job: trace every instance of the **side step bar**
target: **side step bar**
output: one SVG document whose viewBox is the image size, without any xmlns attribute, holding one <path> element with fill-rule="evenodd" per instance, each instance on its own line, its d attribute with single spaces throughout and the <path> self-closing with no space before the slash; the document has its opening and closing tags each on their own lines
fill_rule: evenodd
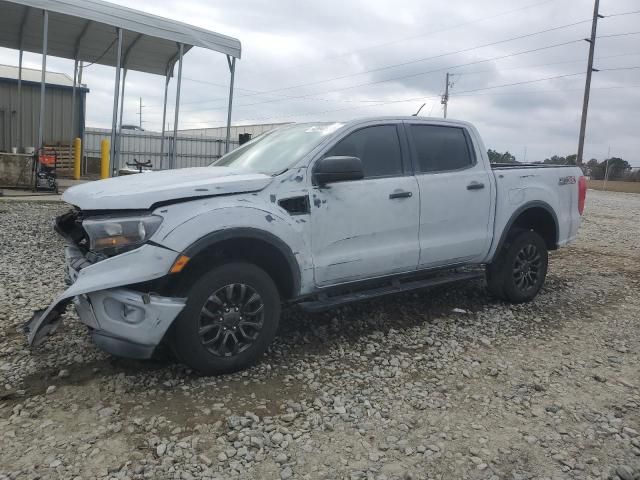
<svg viewBox="0 0 640 480">
<path fill-rule="evenodd" d="M 300 302 L 298 305 L 304 310 L 310 312 L 318 312 L 349 303 L 365 300 L 387 295 L 443 285 L 456 282 L 484 278 L 484 270 L 476 270 L 472 271 L 453 271 L 445 273 L 436 274 L 425 278 L 406 280 L 403 281 L 397 278 L 391 280 L 389 284 L 366 290 L 333 295 L 327 295 L 327 293 L 321 293 L 314 299 Z"/>
</svg>

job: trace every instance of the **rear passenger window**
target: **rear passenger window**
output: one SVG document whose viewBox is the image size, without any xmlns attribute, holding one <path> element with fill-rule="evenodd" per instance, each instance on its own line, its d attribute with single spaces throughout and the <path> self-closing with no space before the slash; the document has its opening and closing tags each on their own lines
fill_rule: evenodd
<svg viewBox="0 0 640 480">
<path fill-rule="evenodd" d="M 365 178 L 369 178 L 402 175 L 402 163 L 399 139 L 395 125 L 381 125 L 362 128 L 339 141 L 325 156 L 352 156 L 360 158 L 362 162 Z"/>
<path fill-rule="evenodd" d="M 414 125 L 410 127 L 417 158 L 419 171 L 423 173 L 462 169 L 474 165 L 463 129 L 455 127 L 450 127 L 430 125 Z"/>
</svg>

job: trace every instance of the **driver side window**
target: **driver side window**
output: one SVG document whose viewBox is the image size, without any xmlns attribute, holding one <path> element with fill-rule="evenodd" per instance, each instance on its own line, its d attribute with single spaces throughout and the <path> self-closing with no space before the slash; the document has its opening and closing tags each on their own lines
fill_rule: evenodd
<svg viewBox="0 0 640 480">
<path fill-rule="evenodd" d="M 361 158 L 365 178 L 372 178 L 398 176 L 403 174 L 401 151 L 397 129 L 396 125 L 379 125 L 363 128 L 352 133 L 340 141 L 329 150 L 325 156 L 351 156 Z"/>
</svg>

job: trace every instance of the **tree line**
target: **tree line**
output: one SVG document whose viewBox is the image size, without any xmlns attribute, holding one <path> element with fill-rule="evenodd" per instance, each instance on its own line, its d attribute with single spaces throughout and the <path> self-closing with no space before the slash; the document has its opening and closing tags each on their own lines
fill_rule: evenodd
<svg viewBox="0 0 640 480">
<path fill-rule="evenodd" d="M 596 158 L 591 159 L 581 167 L 586 176 L 590 176 L 592 179 L 599 180 L 606 178 L 610 180 L 635 181 L 640 182 L 640 169 L 633 169 L 627 161 L 618 157 L 612 157 L 599 162 Z M 539 164 L 570 165 L 576 165 L 577 161 L 577 154 L 562 156 L 554 155 L 541 161 L 535 161 L 530 163 Z M 508 151 L 503 153 L 490 149 L 487 152 L 491 163 L 511 163 L 515 164 L 519 163 L 515 156 Z"/>
</svg>

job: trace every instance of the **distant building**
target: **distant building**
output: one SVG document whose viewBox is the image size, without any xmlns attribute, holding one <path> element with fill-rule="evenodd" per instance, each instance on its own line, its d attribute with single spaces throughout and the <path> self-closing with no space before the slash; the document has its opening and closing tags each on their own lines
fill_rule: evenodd
<svg viewBox="0 0 640 480">
<path fill-rule="evenodd" d="M 12 146 L 21 149 L 27 147 L 35 147 L 37 142 L 40 104 L 40 90 L 41 70 L 23 68 L 22 72 L 21 133 L 18 127 L 18 68 L 13 66 L 0 65 L 0 151 L 11 151 Z M 44 140 L 46 145 L 67 145 L 76 137 L 83 138 L 85 120 L 84 116 L 86 95 L 89 90 L 85 85 L 77 86 L 74 122 L 71 126 L 72 96 L 73 79 L 64 73 L 46 72 L 45 109 Z M 18 146 L 18 136 L 22 138 Z"/>
<path fill-rule="evenodd" d="M 230 138 L 238 143 L 241 134 L 250 134 L 251 138 L 253 138 L 265 132 L 290 124 L 290 122 L 286 122 L 284 123 L 254 124 L 250 125 L 239 125 L 231 126 L 230 131 Z M 226 126 L 221 127 L 200 128 L 192 129 L 183 129 L 179 131 L 179 134 L 197 137 L 198 136 L 212 137 L 215 138 L 222 139 L 226 138 Z"/>
</svg>

